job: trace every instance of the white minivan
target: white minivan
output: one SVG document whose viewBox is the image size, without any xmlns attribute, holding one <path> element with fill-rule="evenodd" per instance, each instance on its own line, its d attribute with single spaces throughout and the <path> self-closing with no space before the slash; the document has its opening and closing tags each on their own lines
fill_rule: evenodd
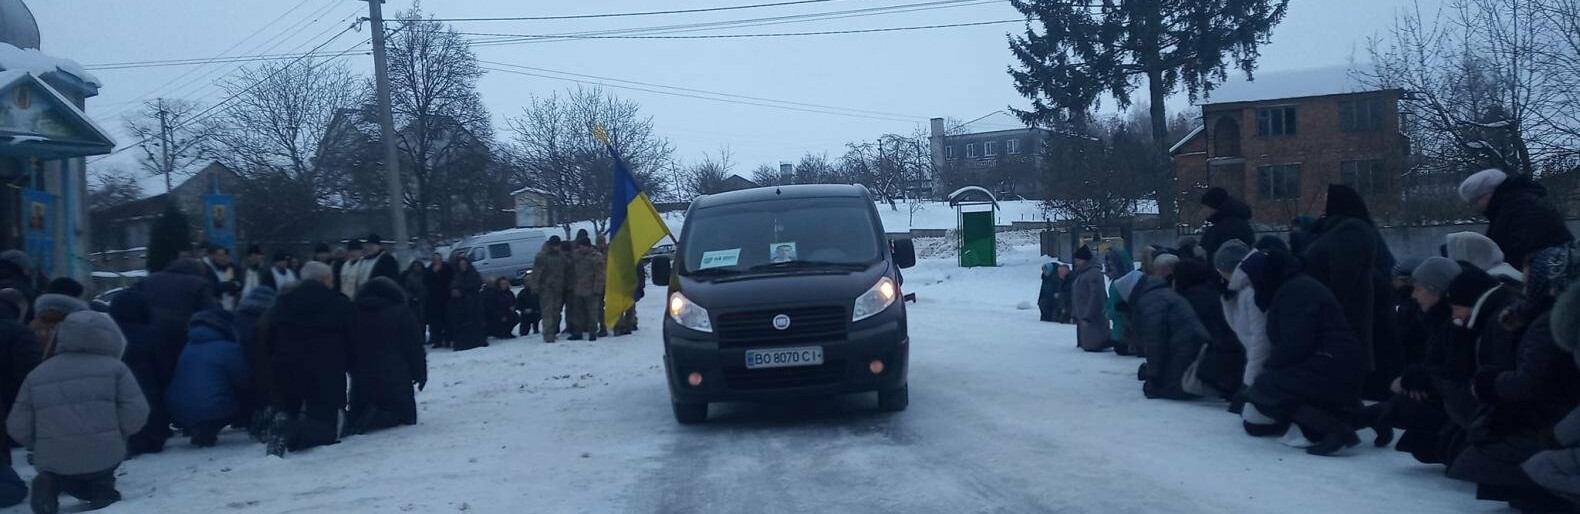
<svg viewBox="0 0 1580 514">
<path fill-rule="evenodd" d="M 486 233 L 466 238 L 454 245 L 452 256 L 466 255 L 482 277 L 485 283 L 501 277 L 510 279 L 513 284 L 519 284 L 521 279 L 531 267 L 535 258 L 549 237 L 543 229 L 518 228 Z"/>
</svg>

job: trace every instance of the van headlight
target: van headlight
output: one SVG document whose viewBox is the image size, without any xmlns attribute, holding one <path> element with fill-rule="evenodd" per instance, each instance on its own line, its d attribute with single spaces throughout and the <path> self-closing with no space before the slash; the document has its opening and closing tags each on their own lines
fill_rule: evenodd
<svg viewBox="0 0 1580 514">
<path fill-rule="evenodd" d="M 669 317 L 677 324 L 685 328 L 706 333 L 713 333 L 708 311 L 690 301 L 682 294 L 677 292 L 670 295 L 668 307 Z"/>
<path fill-rule="evenodd" d="M 856 299 L 852 312 L 852 321 L 856 322 L 873 317 L 891 306 L 899 296 L 898 287 L 890 277 L 883 277 L 871 288 Z"/>
</svg>

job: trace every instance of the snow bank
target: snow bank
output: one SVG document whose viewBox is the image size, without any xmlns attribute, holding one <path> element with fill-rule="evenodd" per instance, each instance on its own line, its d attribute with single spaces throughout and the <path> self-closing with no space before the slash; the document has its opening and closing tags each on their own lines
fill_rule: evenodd
<svg viewBox="0 0 1580 514">
<path fill-rule="evenodd" d="M 41 76 L 47 73 L 60 72 L 73 76 L 94 87 L 100 87 L 101 83 L 97 77 L 88 72 L 78 63 L 72 60 L 50 56 L 35 49 L 22 49 L 7 43 L 0 43 L 0 69 L 8 71 L 24 71 L 33 73 Z"/>
</svg>

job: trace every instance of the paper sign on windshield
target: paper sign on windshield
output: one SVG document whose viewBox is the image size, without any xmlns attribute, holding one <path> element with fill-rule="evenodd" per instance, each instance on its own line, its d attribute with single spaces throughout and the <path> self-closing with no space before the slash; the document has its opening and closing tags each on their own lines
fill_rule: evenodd
<svg viewBox="0 0 1580 514">
<path fill-rule="evenodd" d="M 785 263 L 797 260 L 797 247 L 795 242 L 787 242 L 785 243 L 776 243 L 771 245 L 769 249 L 772 263 Z"/>
<path fill-rule="evenodd" d="M 736 266 L 738 263 L 741 250 L 737 249 L 710 251 L 704 253 L 700 264 L 699 269 L 705 269 Z"/>
</svg>

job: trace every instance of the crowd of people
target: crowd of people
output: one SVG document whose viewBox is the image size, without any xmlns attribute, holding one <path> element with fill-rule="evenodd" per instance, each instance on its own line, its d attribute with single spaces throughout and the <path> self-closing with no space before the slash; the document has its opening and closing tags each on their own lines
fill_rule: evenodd
<svg viewBox="0 0 1580 514">
<path fill-rule="evenodd" d="M 11 468 L 9 447 L 0 470 L 0 506 L 14 505 L 31 496 L 34 512 L 57 513 L 62 492 L 94 509 L 119 501 L 115 473 L 124 459 L 163 451 L 178 429 L 196 447 L 216 446 L 228 426 L 241 429 L 274 456 L 339 442 L 342 438 L 418 422 L 415 395 L 428 384 L 426 346 L 459 350 L 488 346 L 488 338 L 505 339 L 540 331 L 547 343 L 559 336 L 561 311 L 569 311 L 567 329 L 572 340 L 627 334 L 636 329 L 634 310 L 613 327 L 603 327 L 604 245 L 582 232 L 572 244 L 551 237 L 519 293 L 503 278 L 487 283 L 463 254 L 447 260 L 437 252 L 404 268 L 376 234 L 336 249 L 320 244 L 308 262 L 282 251 L 267 261 L 261 247 L 248 247 L 244 262 L 233 264 L 228 249 L 212 246 L 195 258 L 182 257 L 112 297 L 99 313 L 84 299 L 85 287 L 69 278 L 45 280 L 22 251 L 0 252 L 0 409 L 12 447 L 22 446 L 38 472 L 29 488 Z"/>
<path fill-rule="evenodd" d="M 1379 232 L 1361 195 L 1344 185 L 1330 185 L 1322 217 L 1297 219 L 1287 237 L 1255 236 L 1249 206 L 1216 187 L 1201 198 L 1208 223 L 1199 240 L 1183 239 L 1172 248 L 1154 246 L 1140 249 L 1140 269 L 1134 269 L 1121 245 L 1109 245 L 1100 256 L 1082 245 L 1073 254 L 1073 269 L 1057 262 L 1042 267 L 1042 320 L 1074 324 L 1080 349 L 1142 357 L 1137 377 L 1147 398 L 1175 400 L 1217 399 L 1226 402 L 1251 437 L 1275 437 L 1312 455 L 1331 456 L 1362 443 L 1357 430 L 1374 431 L 1374 445 L 1408 453 L 1421 463 L 1441 465 L 1449 478 L 1476 483 L 1478 499 L 1503 502 L 1526 512 L 1580 512 L 1580 316 L 1580 251 L 1559 210 L 1545 198 L 1545 189 L 1529 177 L 1488 169 L 1468 177 L 1459 188 L 1460 197 L 1489 220 L 1486 234 L 1464 232 L 1447 235 L 1435 255 L 1395 256 Z"/>
</svg>

